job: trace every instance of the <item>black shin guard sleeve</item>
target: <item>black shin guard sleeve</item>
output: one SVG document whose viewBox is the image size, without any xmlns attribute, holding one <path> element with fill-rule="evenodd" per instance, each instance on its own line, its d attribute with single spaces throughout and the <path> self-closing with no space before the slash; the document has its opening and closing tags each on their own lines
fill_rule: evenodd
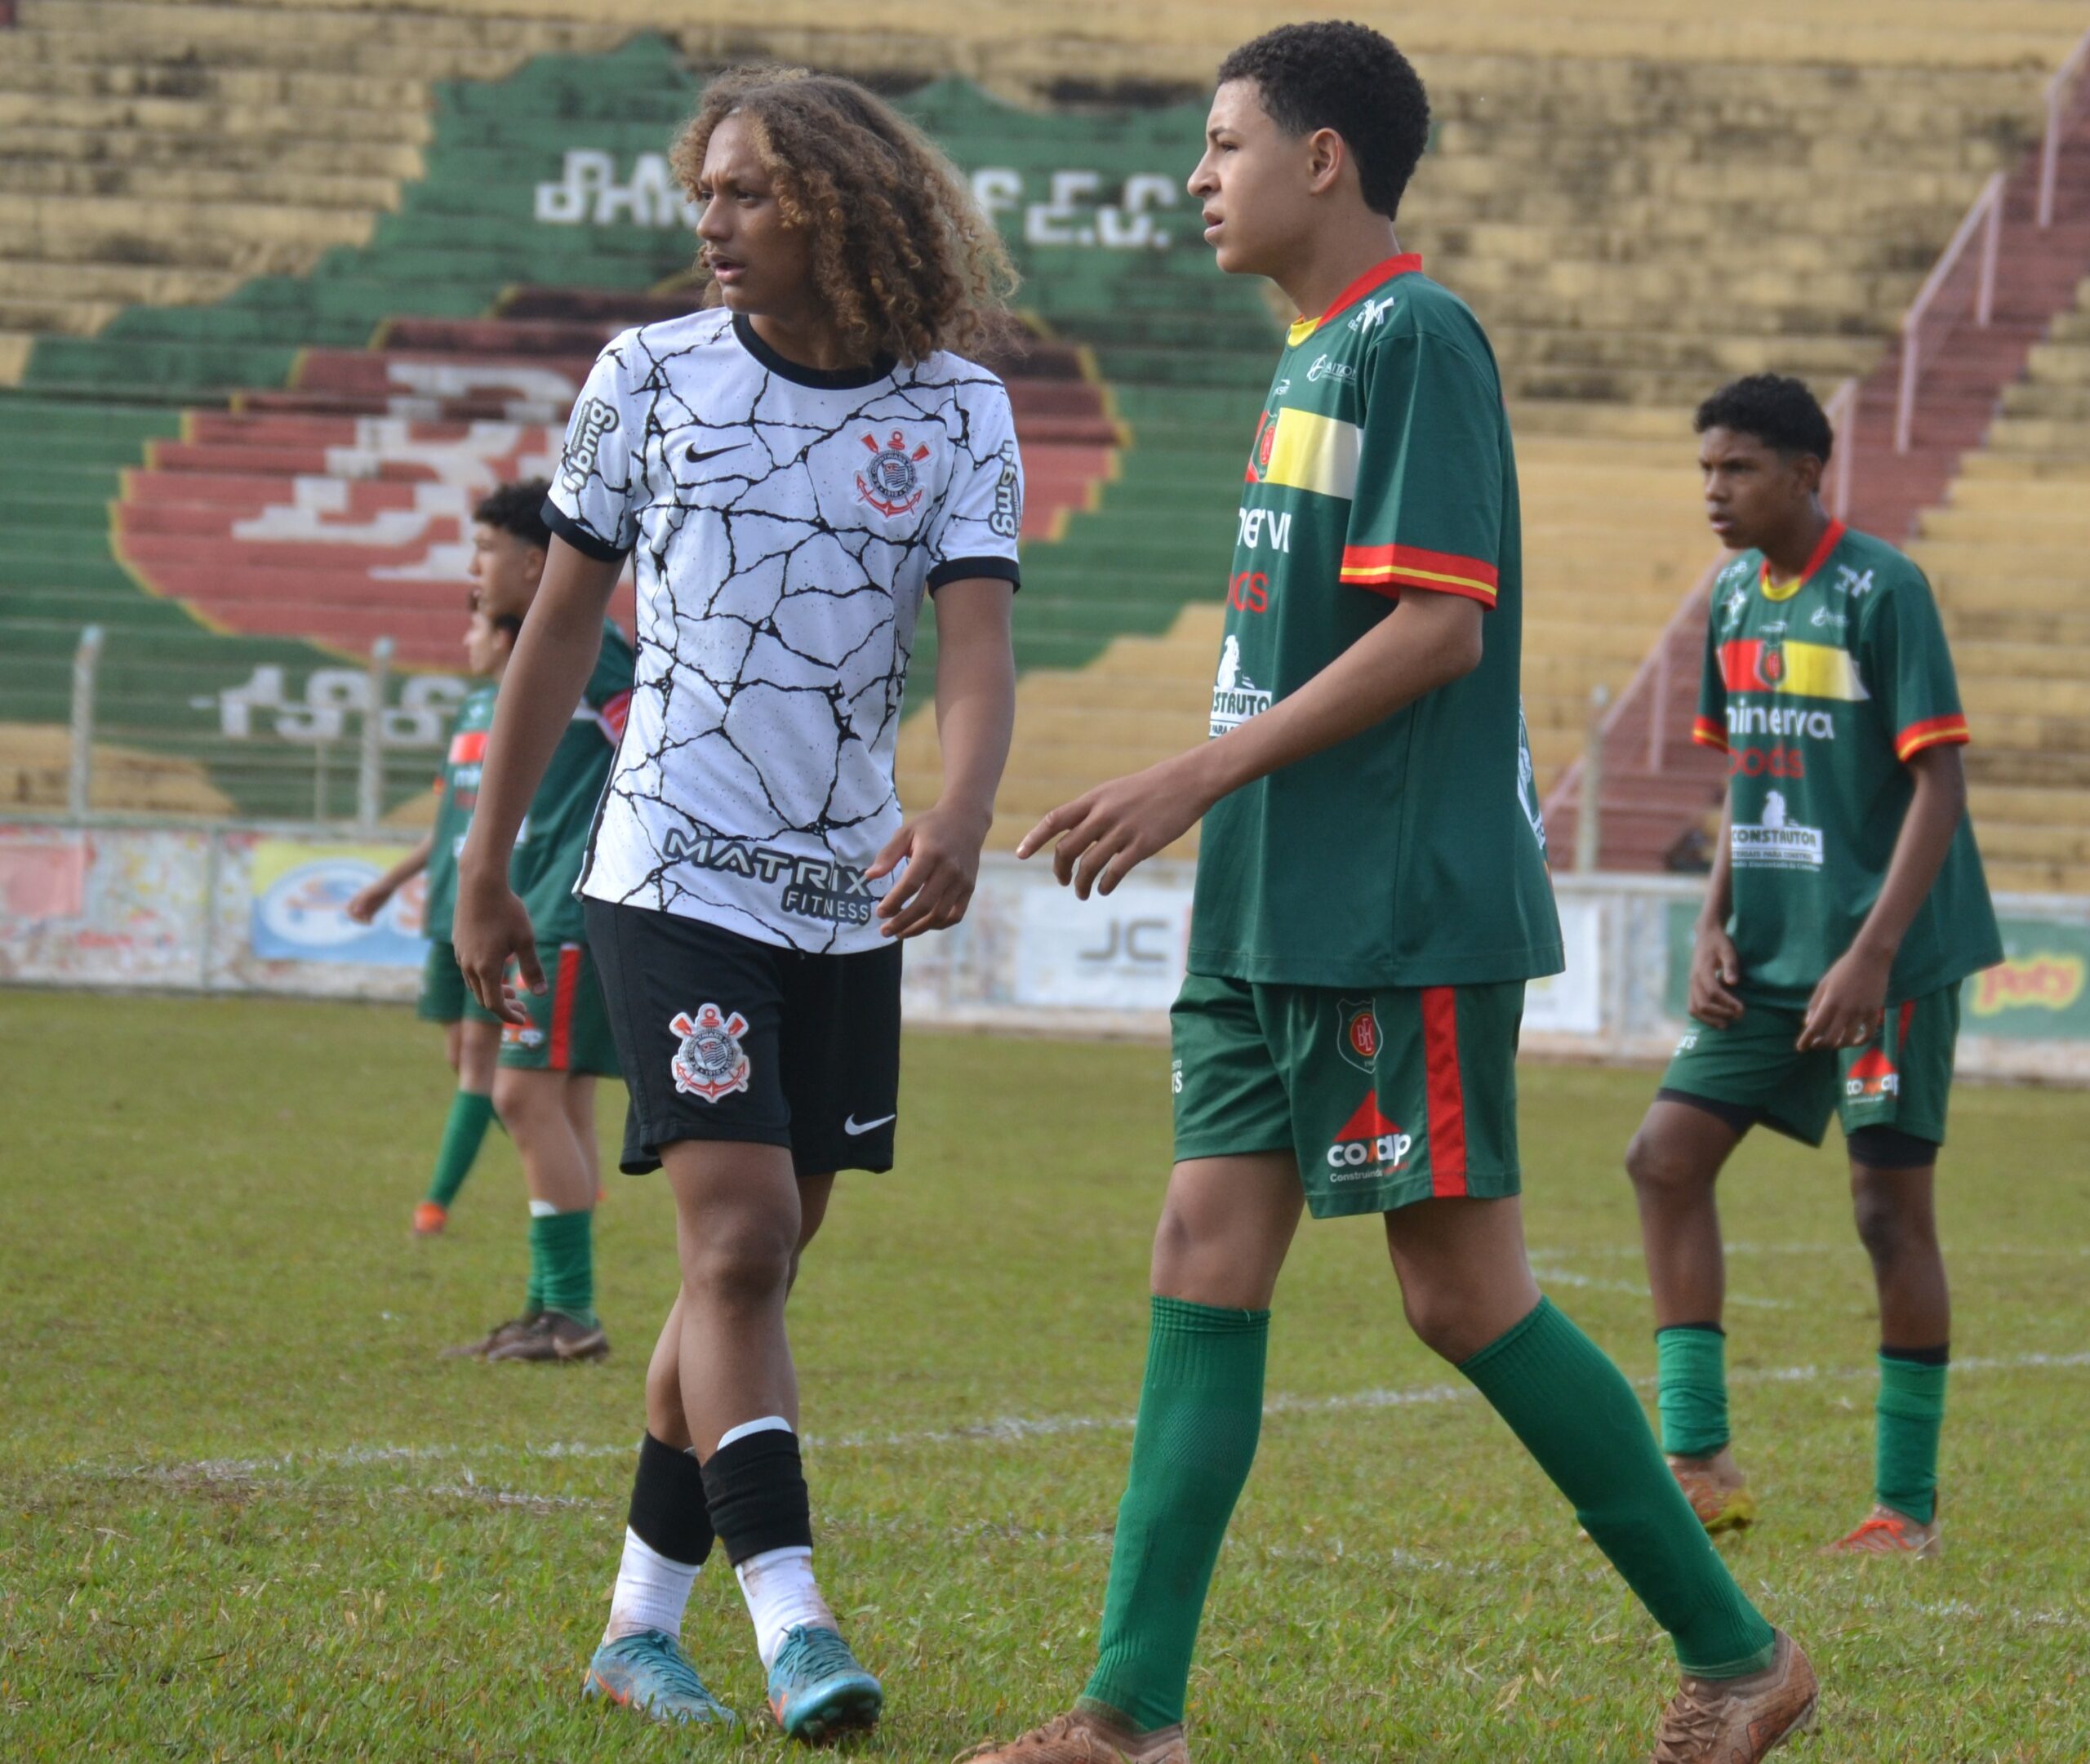
<svg viewBox="0 0 2090 1764">
<path fill-rule="evenodd" d="M 802 1467 L 798 1442 L 794 1432 L 773 1429 L 744 1436 L 715 1452 L 702 1466 L 701 1474 L 711 1522 L 733 1566 L 774 1548 L 812 1546 L 809 1498 Z"/>
<path fill-rule="evenodd" d="M 665 1444 L 647 1433 L 642 1440 L 628 1516 L 629 1529 L 648 1547 L 670 1561 L 700 1566 L 711 1552 L 714 1533 L 709 1511 L 704 1477 L 693 1455 Z"/>
</svg>

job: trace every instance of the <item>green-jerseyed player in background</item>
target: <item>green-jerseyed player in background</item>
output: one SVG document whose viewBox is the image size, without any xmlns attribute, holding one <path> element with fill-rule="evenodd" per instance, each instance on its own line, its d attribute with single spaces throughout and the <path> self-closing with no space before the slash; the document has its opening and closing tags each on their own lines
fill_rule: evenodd
<svg viewBox="0 0 2090 1764">
<path fill-rule="evenodd" d="M 463 641 L 468 673 L 480 681 L 459 704 L 434 789 L 437 806 L 430 831 L 385 874 L 356 894 L 345 909 L 352 920 L 367 924 L 414 875 L 427 873 L 422 928 L 430 944 L 416 1015 L 445 1027 L 447 1060 L 458 1080 L 426 1194 L 414 1210 L 413 1229 L 421 1236 L 438 1234 L 447 1225 L 449 1207 L 469 1175 L 495 1115 L 493 1090 L 501 1042 L 500 1025 L 472 1006 L 450 940 L 456 891 L 456 858 L 469 824 L 499 681 L 522 622 L 517 615 L 491 618 L 481 605 L 484 593 L 500 601 L 505 581 L 532 580 L 541 572 L 541 557 L 526 536 L 506 531 L 500 518 L 514 498 L 498 491 L 478 509 L 470 562 L 470 617 Z"/>
<path fill-rule="evenodd" d="M 1656 1321 L 1663 1439 L 1679 1480 L 1709 1530 L 1749 1524 L 1755 1507 L 1730 1448 L 1721 1321 L 1724 1272 L 1714 1184 L 1741 1137 L 1758 1122 L 1817 1147 L 1833 1114 L 1845 1131 L 1858 1233 L 1873 1261 L 1881 1312 L 1874 1507 L 1834 1548 L 1859 1553 L 1937 1555 L 1937 1459 L 1945 1394 L 1950 1311 L 1932 1204 L 1934 1166 L 1945 1130 L 1963 979 L 2002 959 L 2001 943 L 1969 821 L 1959 747 L 1969 739 L 1939 613 L 1921 571 L 1889 544 L 1830 518 L 1817 491 L 1834 440 L 1822 410 L 1801 382 L 1767 375 L 1737 381 L 1709 398 L 1696 415 L 1709 516 L 1722 540 L 1741 552 L 1716 580 L 1695 738 L 1728 755 L 1730 776 L 1721 836 L 1691 964 L 1688 1007 L 1692 1020 L 1626 1158 L 1640 1210 Z"/>
<path fill-rule="evenodd" d="M 530 908 L 548 989 L 527 998 L 530 1021 L 505 1027 L 467 993 L 461 998 L 462 1036 L 491 1046 L 491 1106 L 511 1135 L 523 1166 L 530 1205 L 530 1273 L 525 1304 L 518 1315 L 455 1352 L 496 1360 L 590 1360 L 607 1353 L 607 1340 L 594 1309 L 592 1216 L 600 1182 L 593 1098 L 596 1075 L 618 1075 L 615 1049 L 572 892 L 627 712 L 633 675 L 633 651 L 616 625 L 605 621 L 599 651 L 580 705 L 561 736 L 512 851 L 510 883 Z M 549 483 L 536 478 L 501 487 L 474 509 L 473 664 L 495 682 L 465 701 L 453 739 L 437 824 L 427 842 L 373 888 L 389 891 L 429 860 L 431 935 L 447 936 L 455 904 L 456 853 L 470 824 L 497 686 L 542 575 L 549 537 L 541 513 Z M 425 999 L 457 969 L 447 943 L 433 949 Z M 430 1201 L 447 1205 L 438 1185 L 469 1166 L 440 1162 Z M 447 1160 L 460 1134 L 456 1103 L 444 1148 Z"/>
<path fill-rule="evenodd" d="M 1226 59 L 1191 188 L 1223 271 L 1270 276 L 1301 313 L 1253 435 L 1207 744 L 1054 810 L 1023 841 L 1022 855 L 1052 846 L 1059 880 L 1104 892 L 1204 815 L 1186 981 L 1173 1011 L 1176 1161 L 1154 1249 L 1150 1353 L 1101 1627 L 1099 1664 L 1075 1709 L 982 1758 L 1005 1764 L 1187 1764 L 1183 1718 L 1192 1648 L 1216 1557 L 1258 1440 L 1270 1302 L 1300 1216 L 1380 1213 L 1409 1321 L 1425 1343 L 1460 1367 L 1508 1423 L 1674 1642 L 1685 1675 L 1655 1747 L 1661 1764 L 1750 1764 L 1810 1719 L 1817 1691 L 1805 1656 L 1744 1597 L 1670 1474 L 1630 1386 L 1608 1358 L 1539 1292 L 1525 1259 L 1513 1067 L 1525 982 L 1562 966 L 1519 709 L 1520 546 L 1514 463 L 1495 359 L 1473 313 L 1399 251 L 1393 216 L 1427 136 L 1427 100 L 1413 70 L 1384 38 L 1358 24 L 1283 26 Z"/>
</svg>

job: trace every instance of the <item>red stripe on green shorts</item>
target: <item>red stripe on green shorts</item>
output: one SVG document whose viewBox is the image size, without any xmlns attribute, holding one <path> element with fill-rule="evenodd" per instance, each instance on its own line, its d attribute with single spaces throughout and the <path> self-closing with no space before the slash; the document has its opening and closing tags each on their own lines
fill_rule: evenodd
<svg viewBox="0 0 2090 1764">
<path fill-rule="evenodd" d="M 1429 1142 L 1433 1194 L 1439 1197 L 1464 1196 L 1468 1193 L 1462 1084 L 1458 1060 L 1456 990 L 1452 987 L 1423 988 L 1421 996 L 1425 1047 Z"/>
<path fill-rule="evenodd" d="M 560 949 L 556 975 L 548 1059 L 549 1069 L 561 1071 L 567 1069 L 570 1060 L 571 1020 L 581 957 L 580 946 L 567 944 Z"/>
</svg>

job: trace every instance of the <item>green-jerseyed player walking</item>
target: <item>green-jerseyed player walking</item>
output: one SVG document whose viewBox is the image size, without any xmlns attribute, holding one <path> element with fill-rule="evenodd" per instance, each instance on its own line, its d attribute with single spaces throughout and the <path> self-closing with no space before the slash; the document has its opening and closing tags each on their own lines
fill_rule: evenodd
<svg viewBox="0 0 2090 1764">
<path fill-rule="evenodd" d="M 1658 1764 L 1753 1764 L 1812 1717 L 1816 1683 L 1803 1654 L 1753 1609 L 1719 1559 L 1667 1469 L 1630 1385 L 1602 1353 L 1538 1292 L 1523 1251 L 1513 1069 L 1525 982 L 1562 966 L 1519 699 L 1522 584 L 1515 466 L 1494 356 L 1474 315 L 1399 247 L 1392 219 L 1426 139 L 1428 104 L 1415 72 L 1384 37 L 1354 24 L 1283 26 L 1232 54 L 1221 69 L 1203 158 L 1190 180 L 1222 270 L 1270 276 L 1301 311 L 1254 429 L 1206 744 L 1093 790 L 1045 817 L 1018 850 L 1052 849 L 1058 879 L 1103 893 L 1204 815 L 1186 982 L 1172 1012 L 1176 1157 L 1154 1253 L 1150 1354 L 1101 1624 L 1098 1666 L 1074 1709 L 981 1757 L 981 1764 L 1188 1764 L 1184 1705 L 1194 1644 L 1214 1562 L 1257 1442 L 1270 1301 L 1299 1217 L 1379 1212 L 1412 1326 L 1478 1387 L 1575 1508 L 1584 1526 L 1674 1640 L 1685 1676 L 1656 1742 Z"/>
<path fill-rule="evenodd" d="M 469 1001 L 450 940 L 456 890 L 456 857 L 469 826 L 498 684 L 520 620 L 494 620 L 483 612 L 476 586 L 463 646 L 469 673 L 486 680 L 460 700 L 434 784 L 435 813 L 429 831 L 397 864 L 351 900 L 346 912 L 358 922 L 369 923 L 397 891 L 416 874 L 426 873 L 423 930 L 430 942 L 416 1015 L 445 1028 L 447 1061 L 457 1079 L 427 1192 L 413 1212 L 413 1229 L 422 1237 L 439 1234 L 447 1225 L 450 1207 L 472 1168 L 496 1113 L 492 1093 L 500 1046 L 500 1025 L 467 1007 Z"/>
<path fill-rule="evenodd" d="M 456 892 L 456 856 L 472 822 L 499 684 L 541 577 L 549 537 L 540 513 L 549 486 L 540 478 L 500 487 L 474 509 L 473 618 L 465 643 L 472 671 L 490 679 L 461 704 L 438 784 L 438 815 L 428 838 L 370 891 L 376 904 L 425 863 L 429 873 L 428 928 L 431 940 L 421 1013 L 458 1024 L 460 1080 L 429 1194 L 416 1210 L 416 1230 L 437 1231 L 495 1113 L 517 1145 L 530 1197 L 530 1273 L 525 1303 L 518 1315 L 455 1352 L 499 1360 L 598 1359 L 608 1342 L 594 1309 L 592 1217 L 600 1180 L 593 1104 L 595 1077 L 619 1073 L 616 1052 L 572 891 L 583 864 L 594 818 L 621 734 L 634 675 L 634 652 L 620 630 L 607 620 L 584 695 L 554 753 L 510 856 L 510 882 L 530 907 L 547 990 L 521 996 L 529 1020 L 505 1026 L 466 992 L 449 941 Z"/>
<path fill-rule="evenodd" d="M 1834 438 L 1820 407 L 1800 381 L 1760 375 L 1717 392 L 1696 415 L 1708 506 L 1716 532 L 1741 553 L 1718 577 L 1711 600 L 1696 739 L 1727 756 L 1730 775 L 1719 848 L 1696 940 L 1686 1033 L 1627 1159 L 1640 1207 L 1656 1318 L 1664 1443 L 1679 1479 L 1709 1530 L 1748 1525 L 1756 1508 L 1731 1448 L 1723 1362 L 1722 1251 L 1714 1186 L 1728 1154 L 1756 1123 L 1818 1146 L 1833 1115 L 1845 1134 L 1859 1233 L 1874 1264 L 1881 1317 L 1874 1508 L 1837 1550 L 1934 1556 L 1943 1547 L 1936 1497 L 1950 1312 L 1932 1197 L 1959 1031 L 1959 983 L 2002 958 L 2000 940 L 1969 820 L 1959 749 L 1970 738 L 1938 610 L 1920 570 L 1893 547 L 1830 518 L 1817 494 Z"/>
</svg>

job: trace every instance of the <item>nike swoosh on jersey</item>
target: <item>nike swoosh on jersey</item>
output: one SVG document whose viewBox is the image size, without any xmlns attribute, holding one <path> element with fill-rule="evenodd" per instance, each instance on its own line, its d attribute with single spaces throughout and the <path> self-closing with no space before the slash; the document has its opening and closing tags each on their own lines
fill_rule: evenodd
<svg viewBox="0 0 2090 1764">
<path fill-rule="evenodd" d="M 852 1113 L 845 1120 L 844 1132 L 852 1136 L 858 1136 L 896 1120 L 896 1113 L 890 1113 L 868 1122 L 858 1123 Z"/>
<path fill-rule="evenodd" d="M 723 447 L 700 452 L 693 442 L 686 449 L 685 458 L 687 463 L 700 464 L 739 449 L 744 443 L 736 442 Z"/>
</svg>

